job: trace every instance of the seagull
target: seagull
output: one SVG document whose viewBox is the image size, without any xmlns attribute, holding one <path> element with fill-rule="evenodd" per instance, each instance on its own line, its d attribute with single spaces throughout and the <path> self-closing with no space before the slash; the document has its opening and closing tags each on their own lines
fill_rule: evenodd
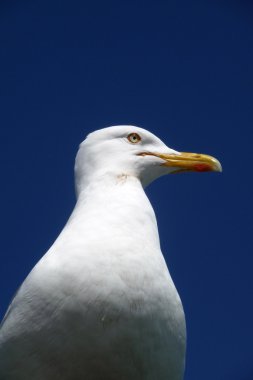
<svg viewBox="0 0 253 380">
<path fill-rule="evenodd" d="M 75 182 L 77 201 L 69 220 L 52 246 L 31 271 L 17 292 L 7 311 L 0 328 L 0 380 L 182 380 L 184 375 L 186 342 L 186 328 L 183 307 L 160 248 L 156 218 L 152 207 L 144 191 L 145 187 L 161 175 L 189 171 L 222 171 L 218 160 L 208 155 L 178 152 L 165 145 L 158 137 L 144 129 L 129 125 L 109 127 L 90 133 L 80 146 L 75 163 Z"/>
</svg>

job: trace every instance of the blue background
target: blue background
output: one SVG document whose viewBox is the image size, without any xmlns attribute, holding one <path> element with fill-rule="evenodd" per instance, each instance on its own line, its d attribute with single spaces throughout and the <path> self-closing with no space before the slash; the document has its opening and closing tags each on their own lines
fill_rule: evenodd
<svg viewBox="0 0 253 380">
<path fill-rule="evenodd" d="M 134 124 L 152 131 L 174 149 L 212 154 L 222 161 L 224 173 L 192 173 L 164 177 L 152 184 L 147 191 L 157 214 L 162 248 L 185 308 L 188 330 L 188 340 L 186 380 L 248 380 L 253 379 L 253 312 L 252 243 L 253 229 L 252 208 L 253 36 L 253 4 L 249 1 L 132 0 L 82 1 L 50 0 L 2 1 L 0 5 L 0 106 L 1 222 L 0 309 L 2 316 L 14 292 L 34 265 L 51 245 L 63 227 L 75 203 L 73 180 L 73 164 L 78 145 L 90 131 L 114 124 Z"/>
</svg>

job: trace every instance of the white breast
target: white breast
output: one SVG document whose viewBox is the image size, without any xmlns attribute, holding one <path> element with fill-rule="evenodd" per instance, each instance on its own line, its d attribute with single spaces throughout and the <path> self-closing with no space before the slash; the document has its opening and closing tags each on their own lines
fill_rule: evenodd
<svg viewBox="0 0 253 380">
<path fill-rule="evenodd" d="M 155 217 L 153 210 L 137 179 L 128 179 L 108 184 L 96 184 L 92 185 L 80 196 L 76 207 L 67 225 L 55 243 L 30 274 L 22 286 L 13 302 L 0 332 L 0 378 L 6 380 L 85 380 L 141 380 L 182 380 L 184 367 L 185 343 L 185 323 L 182 305 L 161 253 Z"/>
</svg>

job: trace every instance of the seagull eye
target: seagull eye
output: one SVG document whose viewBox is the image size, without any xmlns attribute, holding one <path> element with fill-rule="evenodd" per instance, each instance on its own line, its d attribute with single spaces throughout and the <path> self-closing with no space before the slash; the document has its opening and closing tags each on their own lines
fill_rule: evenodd
<svg viewBox="0 0 253 380">
<path fill-rule="evenodd" d="M 133 143 L 134 144 L 135 144 L 141 141 L 141 137 L 136 133 L 132 133 L 130 134 L 129 134 L 127 138 L 128 138 L 129 142 Z"/>
</svg>

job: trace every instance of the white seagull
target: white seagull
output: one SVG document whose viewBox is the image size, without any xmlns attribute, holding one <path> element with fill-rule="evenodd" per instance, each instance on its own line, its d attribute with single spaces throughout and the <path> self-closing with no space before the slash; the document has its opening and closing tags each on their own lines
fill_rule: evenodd
<svg viewBox="0 0 253 380">
<path fill-rule="evenodd" d="M 160 249 L 159 238 L 155 214 L 143 188 L 162 175 L 184 171 L 221 171 L 221 164 L 214 158 L 203 154 L 181 153 L 171 149 L 152 133 L 135 126 L 115 126 L 92 132 L 80 146 L 75 163 L 75 174 L 77 203 L 65 227 L 50 249 L 37 264 L 20 287 L 5 316 L 0 328 L 0 380 L 182 380 L 184 372 L 186 337 L 185 319 L 182 305 Z"/>
</svg>

